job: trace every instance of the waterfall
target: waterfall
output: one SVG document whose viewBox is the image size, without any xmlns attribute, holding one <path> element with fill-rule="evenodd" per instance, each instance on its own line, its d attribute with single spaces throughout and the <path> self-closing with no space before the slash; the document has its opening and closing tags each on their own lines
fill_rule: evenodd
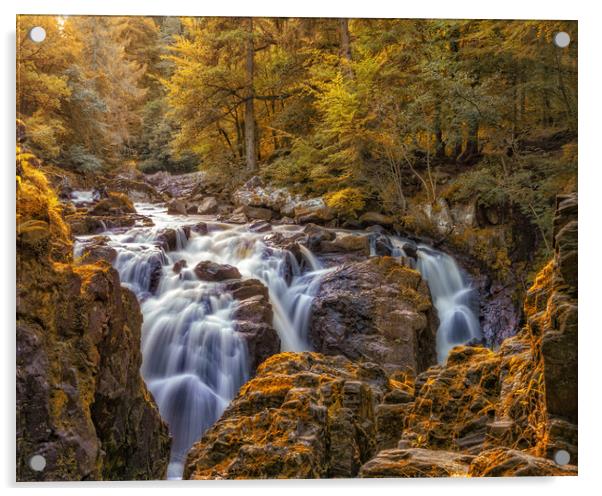
<svg viewBox="0 0 602 496">
<path fill-rule="evenodd" d="M 305 246 L 300 245 L 301 260 L 297 260 L 291 252 L 269 246 L 264 241 L 265 234 L 250 231 L 247 226 L 220 223 L 202 216 L 168 216 L 166 208 L 153 204 L 136 204 L 137 212 L 152 218 L 155 226 L 107 231 L 108 243 L 118 253 L 113 265 L 119 272 L 122 284 L 132 290 L 139 299 L 143 316 L 142 337 L 142 375 L 158 406 L 163 419 L 167 422 L 173 439 L 168 478 L 181 478 L 186 456 L 192 446 L 219 417 L 240 388 L 249 378 L 249 359 L 245 342 L 235 330 L 232 316 L 237 304 L 230 294 L 224 293 L 220 283 L 199 281 L 193 269 L 201 260 L 236 266 L 243 278 L 258 278 L 268 289 L 273 312 L 273 325 L 280 338 L 282 351 L 303 351 L 312 349 L 307 339 L 313 299 L 317 293 L 322 275 L 337 268 L 323 268 L 318 258 Z M 418 245 L 416 267 L 428 284 L 440 322 L 437 337 L 438 361 L 443 364 L 451 347 L 481 336 L 475 307 L 478 303 L 475 292 L 453 258 L 424 245 Z M 166 227 L 176 231 L 175 250 L 165 252 L 160 241 Z M 398 237 L 389 236 L 394 256 L 404 256 L 408 241 Z M 203 220 L 208 226 L 206 235 L 191 231 L 189 239 L 182 227 Z M 273 226 L 273 230 L 284 236 L 299 233 L 300 226 Z M 75 253 L 79 255 L 88 237 L 83 236 L 76 242 Z M 85 202 L 92 195 L 76 191 L 74 200 Z M 376 252 L 376 237 L 370 235 L 371 256 Z M 183 260 L 187 263 L 178 273 L 174 272 L 173 265 Z"/>
<path fill-rule="evenodd" d="M 173 441 L 168 478 L 181 478 L 186 455 L 192 446 L 219 417 L 240 388 L 249 378 L 249 362 L 245 342 L 234 329 L 232 315 L 237 303 L 230 294 L 220 291 L 221 284 L 197 280 L 194 270 L 196 264 L 205 260 L 236 266 L 244 278 L 258 278 L 268 289 L 274 315 L 273 325 L 281 340 L 283 350 L 302 351 L 310 349 L 307 338 L 312 300 L 319 287 L 320 276 L 327 271 L 309 250 L 301 248 L 301 265 L 291 252 L 267 246 L 263 241 L 264 234 L 249 231 L 247 227 L 209 222 L 206 236 L 191 232 L 189 240 L 184 233 L 183 225 L 198 222 L 201 218 L 167 215 L 164 208 L 148 204 L 136 204 L 137 211 L 154 219 L 155 227 L 134 227 L 126 231 L 104 232 L 117 255 L 114 265 L 119 273 L 122 284 L 132 290 L 139 299 L 143 316 L 142 337 L 142 375 L 158 406 L 162 417 L 168 424 Z M 159 238 L 166 227 L 176 230 L 176 250 L 164 252 Z M 186 260 L 186 265 L 178 274 L 172 270 L 174 263 Z M 85 237 L 76 246 L 76 254 L 81 253 Z"/>
<path fill-rule="evenodd" d="M 453 258 L 426 245 L 420 244 L 417 248 L 417 259 L 414 265 L 428 285 L 434 306 L 440 321 L 436 338 L 438 362 L 442 365 L 446 360 L 449 352 L 454 346 L 466 343 L 473 340 L 482 338 L 478 316 L 478 294 Z M 392 237 L 391 241 L 397 251 L 396 255 L 401 255 L 408 241 L 397 237 Z"/>
</svg>

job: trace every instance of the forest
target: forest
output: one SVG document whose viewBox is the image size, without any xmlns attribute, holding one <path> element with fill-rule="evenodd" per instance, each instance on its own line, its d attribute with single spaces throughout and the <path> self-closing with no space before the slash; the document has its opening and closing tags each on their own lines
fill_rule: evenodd
<svg viewBox="0 0 602 496">
<path fill-rule="evenodd" d="M 577 21 L 222 17 L 26 16 L 17 17 L 17 209 L 17 479 L 22 480 L 92 480 L 577 475 L 577 185 L 578 158 Z M 43 27 L 46 39 L 35 41 L 31 28 Z M 568 47 L 555 42 L 558 32 L 570 36 Z M 32 466 L 32 455 L 45 459 L 42 471 Z"/>
<path fill-rule="evenodd" d="M 554 194 L 564 188 L 576 170 L 577 96 L 577 42 L 562 51 L 551 42 L 554 33 L 564 30 L 576 33 L 575 23 L 543 21 L 478 21 L 355 19 L 81 17 L 35 17 L 20 25 L 19 38 L 25 40 L 31 23 L 37 23 L 49 32 L 44 44 L 21 43 L 17 64 L 19 68 L 18 116 L 27 126 L 30 146 L 44 159 L 79 171 L 100 173 L 134 165 L 147 174 L 162 170 L 178 173 L 202 169 L 217 175 L 221 181 L 238 183 L 256 174 L 309 195 L 326 195 L 330 202 L 353 215 L 372 203 L 403 217 L 407 210 L 408 197 L 417 194 L 433 204 L 440 196 L 461 199 L 477 195 L 486 205 L 516 204 L 545 237 L 549 237 Z M 450 186 L 444 180 L 461 172 L 461 179 Z M 532 154 L 534 148 L 548 153 Z"/>
</svg>

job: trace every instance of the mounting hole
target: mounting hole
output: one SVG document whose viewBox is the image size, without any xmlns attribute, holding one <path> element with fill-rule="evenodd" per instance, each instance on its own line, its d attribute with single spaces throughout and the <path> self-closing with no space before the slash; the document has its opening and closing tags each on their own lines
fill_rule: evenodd
<svg viewBox="0 0 602 496">
<path fill-rule="evenodd" d="M 570 43 L 570 36 L 567 32 L 562 31 L 555 34 L 553 40 L 555 45 L 560 48 L 567 48 Z"/>
<path fill-rule="evenodd" d="M 39 472 L 43 471 L 46 465 L 46 460 L 44 456 L 40 455 L 33 455 L 29 460 L 29 465 L 32 470 Z"/>
<path fill-rule="evenodd" d="M 37 26 L 32 28 L 29 32 L 29 37 L 32 41 L 36 43 L 40 43 L 45 40 L 46 36 L 46 32 L 44 28 L 40 26 Z"/>
<path fill-rule="evenodd" d="M 559 465 L 565 465 L 569 464 L 570 460 L 570 454 L 565 450 L 558 450 L 554 455 L 554 461 Z"/>
</svg>

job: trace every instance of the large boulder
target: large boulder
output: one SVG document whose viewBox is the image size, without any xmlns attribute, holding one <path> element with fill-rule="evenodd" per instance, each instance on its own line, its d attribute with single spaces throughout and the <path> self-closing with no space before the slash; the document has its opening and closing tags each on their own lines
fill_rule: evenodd
<svg viewBox="0 0 602 496">
<path fill-rule="evenodd" d="M 205 197 L 199 204 L 197 208 L 198 214 L 203 215 L 208 215 L 217 213 L 218 209 L 218 203 L 215 197 Z"/>
<path fill-rule="evenodd" d="M 246 216 L 246 217 L 250 219 L 254 219 L 266 221 L 270 221 L 273 217 L 274 214 L 272 210 L 265 208 L 245 206 L 242 207 L 242 211 Z"/>
<path fill-rule="evenodd" d="M 322 252 L 339 252 L 343 253 L 352 252 L 360 252 L 367 256 L 370 254 L 370 238 L 367 236 L 359 234 L 346 234 L 342 233 L 337 235 L 333 240 L 325 240 L 320 242 L 319 249 Z"/>
<path fill-rule="evenodd" d="M 229 279 L 240 279 L 241 275 L 236 267 L 226 264 L 220 264 L 209 261 L 202 261 L 195 266 L 194 271 L 197 277 L 202 280 L 213 282 L 217 282 Z"/>
<path fill-rule="evenodd" d="M 187 458 L 184 474 L 185 479 L 309 478 L 346 477 L 356 476 L 361 465 L 374 454 L 376 434 L 374 404 L 390 390 L 388 380 L 381 368 L 373 364 L 356 364 L 342 357 L 328 357 L 315 353 L 281 353 L 271 357 L 258 368 L 257 376 L 245 384 L 222 416 L 193 447 Z"/>
<path fill-rule="evenodd" d="M 319 224 L 323 224 L 332 220 L 335 218 L 336 214 L 332 208 L 328 207 L 322 198 L 313 198 L 297 203 L 294 208 L 294 217 L 296 222 L 302 224 L 310 222 Z"/>
<path fill-rule="evenodd" d="M 369 226 L 374 225 L 378 225 L 386 227 L 392 227 L 395 222 L 394 218 L 381 213 L 375 212 L 367 212 L 360 216 L 359 220 L 362 225 Z"/>
<path fill-rule="evenodd" d="M 374 257 L 364 261 L 347 263 L 324 275 L 318 292 L 313 303 L 309 338 L 314 349 L 325 354 L 342 354 L 353 360 L 366 360 L 381 364 L 388 371 L 401 369 L 419 372 L 436 362 L 435 340 L 437 321 L 432 305 L 428 288 L 418 272 L 400 265 L 393 257 Z"/>
<path fill-rule="evenodd" d="M 187 215 L 188 211 L 187 206 L 185 202 L 179 199 L 173 199 L 167 203 L 167 213 L 173 215 Z"/>
</svg>

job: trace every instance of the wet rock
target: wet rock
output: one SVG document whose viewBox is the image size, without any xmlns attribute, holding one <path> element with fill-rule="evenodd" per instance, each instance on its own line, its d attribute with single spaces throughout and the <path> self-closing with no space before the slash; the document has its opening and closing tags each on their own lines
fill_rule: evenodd
<svg viewBox="0 0 602 496">
<path fill-rule="evenodd" d="M 229 223 L 238 224 L 244 224 L 248 222 L 248 219 L 244 212 L 234 212 L 233 214 L 223 220 Z"/>
<path fill-rule="evenodd" d="M 81 235 L 98 234 L 109 229 L 127 227 L 132 227 L 138 222 L 144 222 L 146 217 L 132 214 L 120 216 L 116 215 L 104 216 L 94 216 L 82 211 L 79 211 L 65 217 L 66 222 L 70 225 L 72 234 L 77 236 Z"/>
<path fill-rule="evenodd" d="M 340 356 L 326 357 L 316 353 L 280 353 L 269 358 L 258 368 L 256 377 L 245 384 L 220 419 L 193 447 L 187 458 L 184 479 L 309 478 L 342 477 L 356 477 L 359 467 L 375 453 L 375 419 L 374 404 L 388 389 L 388 382 L 383 370 L 373 364 L 356 364 Z"/>
<path fill-rule="evenodd" d="M 410 241 L 408 241 L 404 243 L 403 250 L 406 256 L 415 260 L 417 259 L 417 254 L 418 250 L 417 246 L 414 242 Z"/>
<path fill-rule="evenodd" d="M 293 218 L 286 216 L 283 217 L 277 220 L 273 221 L 274 224 L 284 225 L 288 225 L 296 223 L 295 222 Z"/>
<path fill-rule="evenodd" d="M 374 248 L 374 255 L 379 256 L 392 256 L 394 249 L 389 237 L 383 234 L 379 233 L 374 233 L 368 238 L 371 246 Z"/>
<path fill-rule="evenodd" d="M 482 304 L 480 314 L 481 330 L 485 344 L 489 347 L 496 348 L 506 339 L 516 334 L 519 328 L 520 314 L 516 307 L 515 300 L 516 287 L 512 285 L 503 285 L 498 282 L 480 287 L 480 294 L 481 300 L 487 304 Z"/>
<path fill-rule="evenodd" d="M 152 294 L 154 294 L 158 288 L 163 272 L 163 265 L 161 257 L 157 255 L 153 257 L 148 260 L 149 270 L 149 284 L 148 291 Z"/>
<path fill-rule="evenodd" d="M 335 214 L 334 210 L 327 206 L 322 198 L 314 198 L 297 203 L 294 209 L 294 214 L 295 222 L 300 223 L 306 223 L 310 222 L 319 224 L 323 224 L 332 220 L 335 218 Z"/>
<path fill-rule="evenodd" d="M 377 434 L 376 439 L 378 451 L 388 449 L 395 448 L 403 431 L 405 420 L 413 406 L 407 403 L 391 404 L 386 403 L 376 406 L 376 428 Z"/>
<path fill-rule="evenodd" d="M 189 227 L 190 230 L 201 235 L 207 235 L 208 233 L 208 227 L 207 223 L 203 222 L 199 222 L 199 223 L 184 227 Z"/>
<path fill-rule="evenodd" d="M 322 241 L 319 246 L 321 252 L 354 252 L 358 251 L 361 252 L 367 256 L 370 252 L 370 247 L 369 238 L 363 235 L 347 234 L 338 234 L 334 240 L 330 241 Z"/>
<path fill-rule="evenodd" d="M 198 214 L 203 215 L 208 215 L 217 213 L 218 209 L 218 203 L 215 197 L 207 197 L 202 200 L 198 206 Z"/>
<path fill-rule="evenodd" d="M 455 477 L 468 475 L 469 465 L 473 457 L 462 453 L 415 448 L 411 449 L 392 449 L 379 452 L 377 456 L 369 461 L 361 467 L 360 476 L 364 478 L 385 477 Z"/>
<path fill-rule="evenodd" d="M 377 225 L 388 227 L 392 227 L 395 222 L 395 218 L 376 212 L 367 212 L 360 216 L 359 221 L 362 226 Z"/>
<path fill-rule="evenodd" d="M 253 220 L 247 227 L 248 229 L 253 232 L 265 232 L 269 231 L 273 228 L 272 227 L 270 223 L 262 220 Z"/>
<path fill-rule="evenodd" d="M 312 223 L 308 223 L 303 229 L 303 231 L 307 236 L 305 244 L 312 251 L 319 251 L 322 242 L 327 241 L 331 241 L 335 239 L 336 235 L 334 231 L 330 230 Z"/>
<path fill-rule="evenodd" d="M 573 465 L 565 465 L 561 466 L 550 460 L 543 458 L 534 456 L 522 451 L 506 448 L 496 448 L 479 454 L 471 463 L 469 471 L 469 475 L 473 477 L 505 477 L 528 476 L 544 476 L 577 475 L 577 467 Z"/>
<path fill-rule="evenodd" d="M 268 290 L 258 279 L 239 279 L 237 280 L 230 280 L 225 282 L 224 287 L 225 291 L 229 292 L 235 300 L 245 300 L 256 296 L 260 296 L 269 301 Z"/>
<path fill-rule="evenodd" d="M 177 249 L 178 243 L 178 234 L 176 230 L 172 228 L 163 228 L 157 233 L 156 240 L 157 245 L 161 247 L 165 251 L 172 251 Z"/>
<path fill-rule="evenodd" d="M 167 213 L 174 215 L 187 215 L 187 209 L 186 205 L 184 201 L 178 199 L 174 199 L 167 203 Z"/>
<path fill-rule="evenodd" d="M 270 356 L 280 351 L 280 339 L 277 332 L 272 326 L 273 312 L 269 297 L 268 288 L 256 279 L 239 279 L 225 282 L 224 290 L 230 293 L 237 302 L 232 315 L 234 322 L 234 328 L 245 341 L 249 359 L 251 374 L 254 374 L 258 366 Z"/>
<path fill-rule="evenodd" d="M 187 261 L 183 259 L 181 260 L 180 260 L 175 263 L 174 264 L 172 269 L 174 273 L 179 274 L 182 270 L 182 269 L 187 267 Z"/>
<path fill-rule="evenodd" d="M 577 425 L 560 418 L 552 417 L 548 420 L 547 427 L 547 436 L 546 457 L 553 460 L 558 451 L 563 450 L 570 454 L 570 464 L 577 465 L 578 461 L 578 429 Z"/>
<path fill-rule="evenodd" d="M 313 303 L 309 338 L 314 349 L 324 354 L 342 354 L 353 360 L 369 360 L 380 364 L 387 370 L 407 369 L 417 372 L 436 362 L 435 345 L 435 335 L 437 327 L 437 319 L 433 310 L 428 289 L 418 272 L 399 265 L 395 259 L 388 257 L 375 257 L 359 262 L 347 263 L 322 277 L 320 288 Z"/>
<path fill-rule="evenodd" d="M 229 279 L 240 279 L 241 275 L 236 267 L 226 264 L 220 264 L 209 261 L 202 261 L 195 266 L 194 271 L 199 279 L 212 282 L 217 282 Z"/>
<path fill-rule="evenodd" d="M 246 216 L 247 218 L 252 219 L 256 219 L 266 221 L 270 221 L 273 216 L 273 211 L 269 209 L 257 207 L 243 206 L 242 211 Z"/>
</svg>

